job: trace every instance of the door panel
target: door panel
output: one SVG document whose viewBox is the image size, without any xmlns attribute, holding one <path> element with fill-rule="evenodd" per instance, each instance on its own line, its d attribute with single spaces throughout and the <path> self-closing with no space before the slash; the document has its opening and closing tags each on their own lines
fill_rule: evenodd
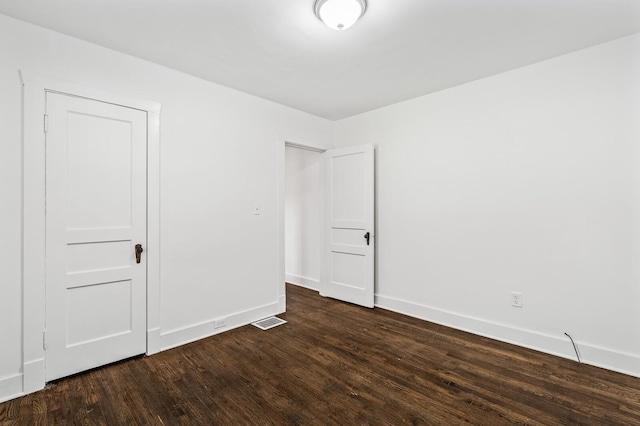
<svg viewBox="0 0 640 426">
<path fill-rule="evenodd" d="M 47 93 L 48 129 L 46 139 L 46 323 L 47 330 L 46 380 L 52 380 L 142 353 L 146 350 L 146 269 L 143 256 L 140 265 L 135 261 L 135 244 L 146 246 L 146 113 L 135 109 L 57 93 Z"/>
<path fill-rule="evenodd" d="M 325 161 L 326 215 L 325 220 L 325 255 L 323 295 L 368 307 L 374 307 L 374 246 L 373 242 L 374 228 L 374 150 L 372 144 L 327 151 L 324 155 Z M 368 231 L 370 237 L 368 245 L 365 235 Z"/>
<path fill-rule="evenodd" d="M 331 173 L 332 219 L 335 222 L 341 222 L 366 221 L 365 166 L 365 161 L 364 154 L 360 152 L 344 154 L 331 157 L 330 165 Z"/>
<path fill-rule="evenodd" d="M 112 241 L 92 244 L 67 244 L 66 248 L 67 270 L 69 274 L 76 273 L 86 272 L 103 268 L 109 269 L 130 266 L 130 243 L 127 241 Z"/>
<path fill-rule="evenodd" d="M 366 290 L 365 276 L 366 256 L 363 254 L 335 252 L 332 252 L 332 283 L 335 285 L 345 286 L 357 289 Z"/>
<path fill-rule="evenodd" d="M 105 282 L 101 281 L 89 286 L 82 284 L 78 286 L 68 287 L 67 298 L 68 303 L 67 320 L 67 345 L 71 347 L 85 344 L 94 340 L 131 332 L 132 326 L 131 303 L 131 280 L 111 282 Z M 113 315 L 116 308 L 118 315 Z"/>
<path fill-rule="evenodd" d="M 120 227 L 131 228 L 131 186 L 132 138 L 132 122 L 119 120 L 103 116 L 99 117 L 67 110 L 67 151 L 66 155 L 67 165 L 67 229 L 95 229 Z M 50 114 L 52 120 L 55 118 Z"/>
</svg>

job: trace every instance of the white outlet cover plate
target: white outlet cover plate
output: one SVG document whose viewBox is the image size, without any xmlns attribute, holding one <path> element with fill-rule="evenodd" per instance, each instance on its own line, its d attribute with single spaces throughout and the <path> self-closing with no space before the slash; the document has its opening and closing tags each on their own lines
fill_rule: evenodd
<svg viewBox="0 0 640 426">
<path fill-rule="evenodd" d="M 523 297 L 522 293 L 518 292 L 512 292 L 511 294 L 512 302 L 512 306 L 522 308 L 523 306 Z"/>
</svg>

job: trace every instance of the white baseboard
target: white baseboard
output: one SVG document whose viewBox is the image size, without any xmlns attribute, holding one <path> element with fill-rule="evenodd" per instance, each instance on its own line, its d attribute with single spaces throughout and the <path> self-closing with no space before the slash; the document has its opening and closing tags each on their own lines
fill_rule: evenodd
<svg viewBox="0 0 640 426">
<path fill-rule="evenodd" d="M 375 306 L 381 308 L 456 329 L 549 354 L 569 359 L 576 360 L 576 355 L 570 340 L 563 334 L 555 336 L 505 325 L 442 310 L 386 296 L 376 295 L 375 300 Z M 589 345 L 576 340 L 576 345 L 583 363 L 626 374 L 631 376 L 640 377 L 640 356 L 634 355 Z"/>
<path fill-rule="evenodd" d="M 147 350 L 146 355 L 152 355 L 157 353 L 161 351 L 161 341 L 160 328 L 156 328 L 147 331 Z"/>
<path fill-rule="evenodd" d="M 270 316 L 279 314 L 279 307 L 280 301 L 274 303 L 229 315 L 225 317 L 226 326 L 217 329 L 213 326 L 218 318 L 163 333 L 160 336 L 160 342 L 161 350 L 166 350 L 202 339 L 223 332 L 249 324 L 256 321 Z"/>
<path fill-rule="evenodd" d="M 635 355 L 612 350 L 610 349 L 577 343 L 576 344 L 579 348 L 579 352 L 583 363 L 629 375 L 636 377 L 640 377 L 640 357 Z"/>
<path fill-rule="evenodd" d="M 23 374 L 17 374 L 0 379 L 0 403 L 19 397 L 24 395 L 23 390 Z"/>
<path fill-rule="evenodd" d="M 45 385 L 45 358 L 40 358 L 34 360 L 25 362 L 23 366 L 23 390 L 24 394 L 28 394 L 43 389 Z"/>
<path fill-rule="evenodd" d="M 320 285 L 319 280 L 300 276 L 291 274 L 285 274 L 285 278 L 286 282 L 299 286 L 313 290 L 319 291 Z"/>
</svg>

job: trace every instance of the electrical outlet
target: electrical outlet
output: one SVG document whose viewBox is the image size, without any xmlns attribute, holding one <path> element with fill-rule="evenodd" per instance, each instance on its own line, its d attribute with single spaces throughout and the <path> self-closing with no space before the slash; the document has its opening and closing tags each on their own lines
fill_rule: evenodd
<svg viewBox="0 0 640 426">
<path fill-rule="evenodd" d="M 518 292 L 513 292 L 511 293 L 512 305 L 513 307 L 517 307 L 522 308 L 523 306 L 523 297 L 522 293 Z"/>
<path fill-rule="evenodd" d="M 259 205 L 255 205 L 257 206 L 254 206 L 253 214 L 256 215 L 261 215 L 261 209 Z"/>
<path fill-rule="evenodd" d="M 214 321 L 214 329 L 222 328 L 226 326 L 226 318 L 222 318 Z"/>
</svg>

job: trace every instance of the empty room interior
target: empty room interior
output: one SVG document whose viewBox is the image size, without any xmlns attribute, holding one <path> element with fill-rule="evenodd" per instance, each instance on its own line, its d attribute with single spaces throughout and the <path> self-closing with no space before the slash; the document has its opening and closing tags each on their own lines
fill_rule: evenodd
<svg viewBox="0 0 640 426">
<path fill-rule="evenodd" d="M 117 0 L 106 2 L 71 0 L 0 0 L 0 424 L 443 424 L 640 424 L 640 0 Z"/>
</svg>

